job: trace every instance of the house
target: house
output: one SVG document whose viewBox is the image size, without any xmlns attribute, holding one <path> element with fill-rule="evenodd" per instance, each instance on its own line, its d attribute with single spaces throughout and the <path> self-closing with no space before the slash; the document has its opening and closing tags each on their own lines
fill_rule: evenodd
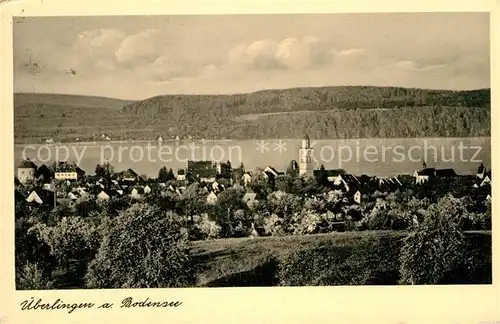
<svg viewBox="0 0 500 324">
<path fill-rule="evenodd" d="M 417 184 L 421 184 L 425 182 L 429 181 L 429 179 L 435 176 L 435 171 L 437 171 L 433 168 L 426 168 L 419 171 L 415 171 L 414 173 L 415 183 Z"/>
<path fill-rule="evenodd" d="M 217 200 L 217 196 L 212 190 L 208 195 L 206 199 L 207 203 L 211 205 L 212 205 L 216 204 Z"/>
<path fill-rule="evenodd" d="M 277 176 L 285 174 L 282 172 L 277 171 L 274 167 L 268 166 L 264 169 L 264 171 L 268 176 L 276 178 Z"/>
<path fill-rule="evenodd" d="M 143 188 L 144 194 L 148 194 L 151 193 L 152 189 L 147 185 Z"/>
<path fill-rule="evenodd" d="M 161 144 L 163 142 L 163 138 L 160 136 L 157 138 L 157 142 Z"/>
<path fill-rule="evenodd" d="M 55 167 L 54 178 L 57 180 L 76 180 L 78 179 L 78 175 L 75 164 L 70 164 L 64 161 L 60 161 L 62 162 L 57 162 Z"/>
<path fill-rule="evenodd" d="M 199 179 L 201 182 L 210 183 L 215 181 L 216 180 L 216 176 L 217 174 L 215 170 L 204 170 L 199 173 Z"/>
<path fill-rule="evenodd" d="M 490 194 L 488 194 L 486 198 L 486 201 L 491 201 L 492 198 Z"/>
<path fill-rule="evenodd" d="M 184 181 L 186 178 L 186 171 L 183 169 L 179 169 L 177 173 L 177 175 L 176 179 L 179 181 Z"/>
<path fill-rule="evenodd" d="M 141 198 L 142 194 L 144 194 L 144 188 L 137 186 L 132 189 L 130 193 L 130 197 L 137 199 Z"/>
<path fill-rule="evenodd" d="M 251 191 L 249 191 L 245 193 L 242 199 L 245 204 L 251 209 L 259 202 L 256 199 L 256 193 Z"/>
<path fill-rule="evenodd" d="M 35 191 L 34 189 L 26 199 L 26 202 L 31 205 L 44 206 L 53 206 L 55 197 L 54 198 L 54 193 L 46 190 L 42 190 Z"/>
<path fill-rule="evenodd" d="M 486 173 L 480 184 L 480 187 L 482 187 L 486 185 L 491 185 L 491 174 Z"/>
<path fill-rule="evenodd" d="M 138 174 L 133 170 L 129 168 L 121 173 L 120 176 L 122 181 L 131 182 L 136 182 L 138 179 Z"/>
<path fill-rule="evenodd" d="M 455 173 L 454 169 L 439 169 L 435 170 L 435 176 L 441 178 L 449 178 L 457 176 L 456 175 L 456 171 Z"/>
<path fill-rule="evenodd" d="M 353 201 L 358 204 L 361 204 L 361 193 L 358 189 L 353 196 Z"/>
<path fill-rule="evenodd" d="M 328 180 L 328 182 L 335 182 L 339 176 L 346 174 L 346 171 L 343 169 L 337 169 L 325 170 L 323 171 L 319 169 L 320 170 L 314 170 L 313 172 L 313 176 L 316 178 L 318 178 L 322 176 L 322 173 L 320 172 L 326 172 L 326 176 Z"/>
<path fill-rule="evenodd" d="M 246 186 L 250 184 L 252 180 L 252 174 L 250 172 L 246 172 L 242 175 L 241 179 L 243 183 L 244 186 Z"/>
<path fill-rule="evenodd" d="M 219 192 L 224 190 L 224 185 L 220 183 L 216 180 L 211 184 L 212 191 L 213 190 L 215 192 Z"/>
<path fill-rule="evenodd" d="M 104 190 L 103 190 L 97 195 L 97 199 L 101 201 L 109 201 L 110 199 L 110 194 L 108 193 Z"/>
<path fill-rule="evenodd" d="M 17 171 L 17 177 L 19 181 L 21 184 L 25 184 L 30 183 L 34 181 L 36 172 L 37 170 L 37 166 L 31 160 L 27 159 L 21 162 L 18 166 Z"/>
<path fill-rule="evenodd" d="M 215 165 L 210 161 L 188 161 L 187 166 L 187 170 L 186 175 L 188 180 L 192 181 L 211 182 L 215 181 L 217 174 L 217 169 Z"/>
</svg>

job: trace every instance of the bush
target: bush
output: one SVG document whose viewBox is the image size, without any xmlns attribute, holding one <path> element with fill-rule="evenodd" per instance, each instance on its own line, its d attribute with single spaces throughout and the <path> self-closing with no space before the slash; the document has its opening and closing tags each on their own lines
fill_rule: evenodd
<svg viewBox="0 0 500 324">
<path fill-rule="evenodd" d="M 402 284 L 436 284 L 445 283 L 447 277 L 458 267 L 464 262 L 463 257 L 466 252 L 464 236 L 457 221 L 456 216 L 452 209 L 442 210 L 441 207 L 449 207 L 449 204 L 436 204 L 430 206 L 426 213 L 423 223 L 410 232 L 404 240 L 404 244 L 401 251 L 401 266 L 400 271 Z"/>
<path fill-rule="evenodd" d="M 209 219 L 208 214 L 205 213 L 200 216 L 197 215 L 193 216 L 193 223 L 189 230 L 189 240 L 199 240 L 214 239 L 218 238 L 220 234 L 221 228 L 216 222 Z"/>
<path fill-rule="evenodd" d="M 36 263 L 31 263 L 27 262 L 21 269 L 16 270 L 16 289 L 21 290 L 36 290 L 51 289 L 53 284 L 44 274 L 43 272 Z"/>
<path fill-rule="evenodd" d="M 276 236 L 285 235 L 285 229 L 283 225 L 283 220 L 275 214 L 273 214 L 268 217 L 264 219 L 263 225 L 264 233 L 268 235 Z"/>
<path fill-rule="evenodd" d="M 360 240 L 358 236 L 350 241 L 320 246 L 316 245 L 293 253 L 282 259 L 279 266 L 278 275 L 280 286 L 312 286 L 335 285 L 359 285 L 382 284 L 397 284 L 399 263 L 398 256 L 392 252 L 399 249 L 401 245 L 400 236 L 387 234 L 389 235 L 375 235 L 365 236 Z"/>
<path fill-rule="evenodd" d="M 188 254 L 188 234 L 186 229 L 182 227 L 182 222 L 177 215 L 172 212 L 163 212 L 159 208 L 142 204 L 134 204 L 111 221 L 110 226 L 103 239 L 95 259 L 90 263 L 86 277 L 86 285 L 90 288 L 146 288 L 181 287 L 192 283 L 191 272 L 192 268 Z"/>
</svg>

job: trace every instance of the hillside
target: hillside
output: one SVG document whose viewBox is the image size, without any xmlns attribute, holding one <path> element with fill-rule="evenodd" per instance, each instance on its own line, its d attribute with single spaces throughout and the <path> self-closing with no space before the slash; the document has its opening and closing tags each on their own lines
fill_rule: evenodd
<svg viewBox="0 0 500 324">
<path fill-rule="evenodd" d="M 40 104 L 61 106 L 68 107 L 95 108 L 120 109 L 124 106 L 133 102 L 134 101 L 102 97 L 92 96 L 73 95 L 61 94 L 39 93 L 14 93 L 14 106 L 15 108 L 27 105 L 40 105 Z"/>
<path fill-rule="evenodd" d="M 386 87 L 348 87 L 300 88 L 262 91 L 246 94 L 224 95 L 174 95 L 158 96 L 135 102 L 128 102 L 105 98 L 54 95 L 56 100 L 47 95 L 33 97 L 19 96 L 15 108 L 15 137 L 18 142 L 38 141 L 48 137 L 61 141 L 98 139 L 99 134 L 105 133 L 113 139 L 152 139 L 161 134 L 164 138 L 185 137 L 212 139 L 291 138 L 302 137 L 305 131 L 315 138 L 415 137 L 461 137 L 490 136 L 490 89 L 466 91 L 431 90 Z"/>
</svg>

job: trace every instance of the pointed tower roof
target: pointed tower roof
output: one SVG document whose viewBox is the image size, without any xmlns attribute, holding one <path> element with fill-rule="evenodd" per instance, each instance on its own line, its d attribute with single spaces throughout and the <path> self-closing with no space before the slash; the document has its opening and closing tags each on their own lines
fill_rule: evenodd
<svg viewBox="0 0 500 324">
<path fill-rule="evenodd" d="M 305 136 L 303 138 L 302 143 L 302 147 L 305 148 L 310 148 L 310 139 L 308 135 L 306 133 Z"/>
</svg>

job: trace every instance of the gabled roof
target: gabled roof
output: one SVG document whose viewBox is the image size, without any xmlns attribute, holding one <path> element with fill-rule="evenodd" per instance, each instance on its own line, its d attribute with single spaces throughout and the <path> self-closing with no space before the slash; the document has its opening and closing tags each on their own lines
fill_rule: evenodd
<svg viewBox="0 0 500 324">
<path fill-rule="evenodd" d="M 456 176 L 456 172 L 452 169 L 437 169 L 439 170 L 435 170 L 435 176 L 440 177 L 451 177 Z"/>
<path fill-rule="evenodd" d="M 36 164 L 31 161 L 32 160 L 26 159 L 28 160 L 23 160 L 18 166 L 18 168 L 34 169 L 38 169 L 37 168 Z"/>
<path fill-rule="evenodd" d="M 434 176 L 436 170 L 433 168 L 427 168 L 419 171 L 417 171 L 417 175 L 420 176 Z"/>
<path fill-rule="evenodd" d="M 329 170 L 325 170 L 327 177 L 336 177 L 340 175 L 343 175 L 347 173 L 344 169 L 331 169 Z M 321 170 L 317 169 L 319 170 L 314 170 L 313 173 L 314 176 L 319 176 L 321 172 Z"/>
<path fill-rule="evenodd" d="M 138 176 L 136 172 L 129 168 L 129 169 L 126 170 L 121 173 L 122 177 L 125 178 L 137 178 L 137 176 Z"/>
</svg>

